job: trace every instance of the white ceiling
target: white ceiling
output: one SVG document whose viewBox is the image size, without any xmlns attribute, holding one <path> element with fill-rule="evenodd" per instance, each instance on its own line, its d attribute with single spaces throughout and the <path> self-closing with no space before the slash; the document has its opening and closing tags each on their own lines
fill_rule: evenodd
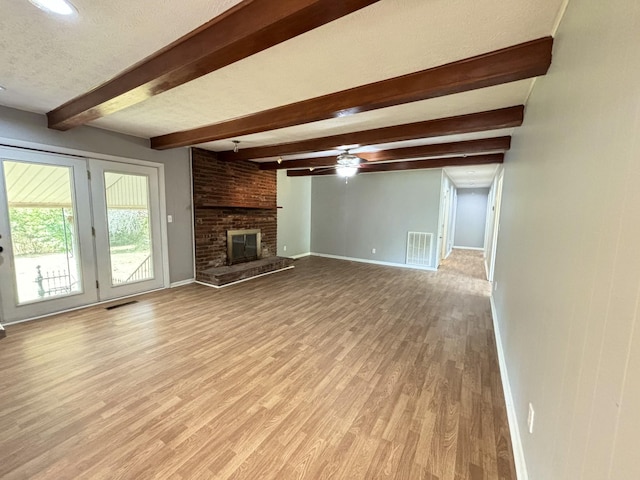
<svg viewBox="0 0 640 480">
<path fill-rule="evenodd" d="M 186 1 L 166 0 L 110 0 L 106 1 L 84 0 L 71 0 L 80 14 L 76 17 L 63 17 L 50 15 L 32 5 L 28 0 L 3 0 L 0 17 L 0 84 L 8 89 L 0 97 L 0 104 L 33 112 L 44 113 L 95 87 L 238 3 L 241 0 L 190 0 Z"/>
<path fill-rule="evenodd" d="M 499 165 L 477 165 L 475 166 L 453 167 L 446 167 L 444 170 L 457 188 L 483 188 L 490 187 L 496 175 Z"/>
<path fill-rule="evenodd" d="M 141 103 L 93 122 L 94 126 L 143 137 L 149 137 L 202 126 L 290 103 L 435 66 L 553 34 L 564 0 L 382 0 L 373 5 Z M 80 14 L 76 18 L 66 19 L 45 14 L 25 0 L 4 0 L 0 20 L 0 84 L 8 89 L 0 94 L 0 104 L 35 112 L 44 113 L 96 86 L 236 4 L 240 0 L 149 0 L 73 1 Z M 319 122 L 240 137 L 242 147 L 272 144 L 468 113 L 526 103 L 533 79 Z M 454 140 L 448 137 L 383 146 L 392 148 Z M 229 139 L 203 145 L 212 150 L 230 150 L 232 145 Z M 456 138 L 484 138 L 493 135 L 484 133 Z"/>
</svg>

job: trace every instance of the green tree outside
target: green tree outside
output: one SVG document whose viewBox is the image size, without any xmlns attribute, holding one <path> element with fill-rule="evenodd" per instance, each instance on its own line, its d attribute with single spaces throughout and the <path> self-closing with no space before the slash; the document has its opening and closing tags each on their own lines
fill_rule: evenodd
<svg viewBox="0 0 640 480">
<path fill-rule="evenodd" d="M 72 249 L 73 215 L 71 209 L 59 208 L 10 208 L 9 213 L 10 217 L 13 248 L 16 255 L 26 255 L 56 253 L 63 253 L 67 251 L 67 242 L 70 251 Z"/>
<path fill-rule="evenodd" d="M 54 254 L 59 253 L 73 252 L 75 232 L 73 210 L 68 208 L 9 208 L 13 248 L 16 255 Z M 110 247 L 131 247 L 126 249 L 131 252 L 148 250 L 150 246 L 150 239 L 148 211 L 144 210 L 110 209 L 108 213 Z"/>
</svg>

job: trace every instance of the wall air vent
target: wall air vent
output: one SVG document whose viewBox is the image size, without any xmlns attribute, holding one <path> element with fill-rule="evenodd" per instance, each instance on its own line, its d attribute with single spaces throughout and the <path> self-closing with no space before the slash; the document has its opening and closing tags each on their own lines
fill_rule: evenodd
<svg viewBox="0 0 640 480">
<path fill-rule="evenodd" d="M 407 265 L 426 266 L 432 266 L 432 246 L 433 234 L 431 233 L 417 232 L 408 232 L 406 263 Z"/>
</svg>

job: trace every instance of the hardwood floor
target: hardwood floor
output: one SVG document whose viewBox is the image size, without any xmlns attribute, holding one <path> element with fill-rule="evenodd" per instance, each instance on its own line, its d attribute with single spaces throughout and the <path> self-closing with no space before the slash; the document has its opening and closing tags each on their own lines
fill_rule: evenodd
<svg viewBox="0 0 640 480">
<path fill-rule="evenodd" d="M 437 274 L 312 257 L 296 261 L 296 268 L 219 290 L 193 285 L 140 296 L 137 303 L 110 310 L 96 307 L 7 328 L 7 337 L 0 342 L 0 478 L 7 479 L 330 479 L 515 480 L 515 473 L 490 316 L 488 283 L 483 279 L 482 260 L 476 252 L 456 251 Z"/>
</svg>

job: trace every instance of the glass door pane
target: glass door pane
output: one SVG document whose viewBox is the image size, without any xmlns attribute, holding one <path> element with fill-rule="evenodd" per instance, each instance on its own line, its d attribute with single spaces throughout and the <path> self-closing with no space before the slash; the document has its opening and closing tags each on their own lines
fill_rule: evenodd
<svg viewBox="0 0 640 480">
<path fill-rule="evenodd" d="M 0 292 L 3 321 L 8 322 L 36 317 L 95 302 L 98 298 L 95 286 L 96 275 L 91 227 L 91 213 L 86 160 L 37 152 L 0 147 L 0 245 L 3 250 L 0 254 Z"/>
<path fill-rule="evenodd" d="M 82 291 L 82 281 L 78 263 L 77 228 L 73 198 L 72 175 L 72 168 L 65 166 L 55 166 L 13 161 L 4 161 L 4 170 L 12 243 L 11 247 L 15 266 L 14 279 L 19 305 L 29 302 L 44 300 L 58 296 L 71 295 Z"/>
<path fill-rule="evenodd" d="M 92 159 L 90 163 L 92 199 L 97 257 L 100 300 L 107 300 L 164 287 L 163 253 L 161 236 L 160 203 L 158 169 L 151 167 L 119 163 Z"/>
<path fill-rule="evenodd" d="M 112 286 L 148 280 L 154 278 L 154 268 L 152 252 L 152 239 L 150 227 L 149 187 L 149 180 L 147 176 L 112 172 L 105 172 L 104 175 L 111 270 L 111 282 Z"/>
</svg>

